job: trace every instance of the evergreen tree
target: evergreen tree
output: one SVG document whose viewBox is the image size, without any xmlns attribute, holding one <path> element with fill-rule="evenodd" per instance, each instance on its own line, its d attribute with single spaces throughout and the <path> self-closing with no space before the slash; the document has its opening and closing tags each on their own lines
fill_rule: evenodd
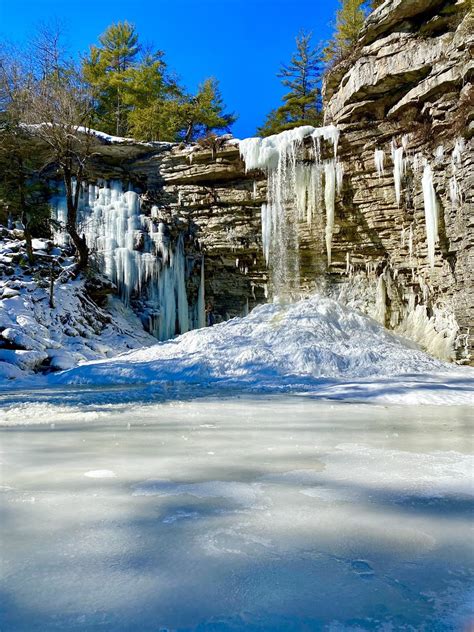
<svg viewBox="0 0 474 632">
<path fill-rule="evenodd" d="M 296 39 L 296 51 L 293 55 L 289 64 L 283 64 L 277 76 L 281 78 L 282 84 L 290 90 L 283 98 L 283 105 L 276 109 L 271 111 L 264 124 L 258 131 L 260 135 L 267 136 L 284 130 L 303 125 L 319 125 L 322 119 L 319 87 L 322 67 L 320 48 L 311 46 L 311 33 L 302 32 Z"/>
<path fill-rule="evenodd" d="M 129 132 L 136 139 L 149 141 L 175 141 L 179 130 L 182 125 L 181 105 L 186 101 L 183 91 L 174 78 L 168 76 L 162 52 L 147 54 L 132 74 L 126 100 L 127 105 L 131 108 L 128 115 Z"/>
<path fill-rule="evenodd" d="M 340 9 L 337 11 L 335 32 L 324 51 L 324 59 L 329 64 L 333 64 L 346 57 L 350 52 L 357 41 L 359 35 L 364 23 L 366 17 L 364 0 L 340 0 L 341 4 Z M 377 4 L 377 0 L 373 3 Z"/>
<path fill-rule="evenodd" d="M 112 134 L 121 135 L 127 134 L 128 128 L 127 116 L 131 106 L 129 94 L 133 73 L 138 63 L 138 58 L 141 48 L 138 39 L 138 35 L 134 26 L 125 21 L 110 25 L 99 38 L 100 45 L 91 47 L 89 57 L 83 61 L 83 73 L 85 79 L 93 89 L 96 101 L 96 108 L 99 125 L 102 130 Z"/>
<path fill-rule="evenodd" d="M 200 85 L 196 96 L 188 98 L 179 108 L 182 116 L 182 129 L 181 136 L 185 142 L 189 142 L 218 131 L 229 131 L 230 126 L 235 122 L 236 118 L 234 114 L 225 112 L 225 105 L 223 101 L 217 80 L 211 77 L 207 79 Z"/>
</svg>

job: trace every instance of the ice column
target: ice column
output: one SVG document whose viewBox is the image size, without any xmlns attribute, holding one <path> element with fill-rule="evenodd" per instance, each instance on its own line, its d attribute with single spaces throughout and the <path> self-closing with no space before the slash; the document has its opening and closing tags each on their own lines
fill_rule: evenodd
<svg viewBox="0 0 474 632">
<path fill-rule="evenodd" d="M 198 319 L 197 326 L 198 328 L 202 328 L 206 326 L 206 320 L 205 297 L 205 274 L 204 257 L 202 257 L 201 264 L 201 270 L 200 283 L 198 295 L 197 310 Z"/>
<path fill-rule="evenodd" d="M 403 146 L 396 148 L 394 141 L 392 141 L 391 151 L 394 168 L 393 169 L 396 199 L 398 205 L 400 204 L 401 196 L 401 182 L 404 172 L 404 161 L 403 154 L 404 150 Z"/>
<path fill-rule="evenodd" d="M 422 179 L 426 233 L 428 253 L 428 257 L 431 268 L 434 268 L 435 262 L 435 245 L 438 240 L 438 206 L 433 181 L 433 175 L 431 167 L 428 162 L 426 162 Z"/>
<path fill-rule="evenodd" d="M 379 178 L 383 176 L 384 175 L 384 171 L 385 153 L 383 150 L 379 149 L 375 149 L 374 156 L 374 161 L 376 170 Z"/>
<path fill-rule="evenodd" d="M 325 236 L 328 264 L 329 267 L 331 264 L 332 240 L 334 225 L 335 197 L 335 193 L 336 177 L 334 161 L 327 161 L 325 164 L 325 198 L 326 220 Z"/>
</svg>

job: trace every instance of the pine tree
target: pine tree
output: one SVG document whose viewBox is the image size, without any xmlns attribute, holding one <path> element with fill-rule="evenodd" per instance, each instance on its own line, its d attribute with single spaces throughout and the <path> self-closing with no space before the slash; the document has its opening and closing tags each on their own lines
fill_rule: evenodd
<svg viewBox="0 0 474 632">
<path fill-rule="evenodd" d="M 179 140 L 179 133 L 185 125 L 184 120 L 185 113 L 184 106 L 188 103 L 189 99 L 175 78 L 167 72 L 167 68 L 162 51 L 146 54 L 141 62 L 131 73 L 126 102 L 130 109 L 128 114 L 129 132 L 135 139 L 150 141 L 174 141 Z"/>
<path fill-rule="evenodd" d="M 296 51 L 292 56 L 289 64 L 283 64 L 277 76 L 281 78 L 282 84 L 290 90 L 283 98 L 283 105 L 276 109 L 271 111 L 264 124 L 258 131 L 259 135 L 266 136 L 301 125 L 319 125 L 322 119 L 319 87 L 322 66 L 320 48 L 312 46 L 311 40 L 312 34 L 303 32 L 296 38 Z"/>
<path fill-rule="evenodd" d="M 335 31 L 332 38 L 324 50 L 324 59 L 329 64 L 333 64 L 345 58 L 350 52 L 357 41 L 359 35 L 364 23 L 366 15 L 364 8 L 365 6 L 364 0 L 340 0 L 341 4 L 340 9 L 337 11 Z"/>
<path fill-rule="evenodd" d="M 182 137 L 185 142 L 190 142 L 214 132 L 223 131 L 228 131 L 236 119 L 235 115 L 230 113 L 225 113 L 225 107 L 217 80 L 211 77 L 207 79 L 200 85 L 197 94 L 193 97 L 191 97 L 180 107 L 183 126 Z"/>
<path fill-rule="evenodd" d="M 91 85 L 95 95 L 97 116 L 102 130 L 117 135 L 125 135 L 128 130 L 127 116 L 131 106 L 129 104 L 130 99 L 128 95 L 133 72 L 138 63 L 138 58 L 141 48 L 138 39 L 138 35 L 134 26 L 125 21 L 109 26 L 99 38 L 100 45 L 91 47 L 89 57 L 83 61 L 83 72 L 85 80 Z"/>
</svg>

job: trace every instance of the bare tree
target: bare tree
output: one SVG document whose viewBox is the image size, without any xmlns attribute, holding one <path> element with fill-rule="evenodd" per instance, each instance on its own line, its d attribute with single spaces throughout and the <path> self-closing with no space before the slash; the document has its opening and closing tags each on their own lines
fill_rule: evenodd
<svg viewBox="0 0 474 632">
<path fill-rule="evenodd" d="M 41 57 L 35 64 L 36 68 L 41 68 L 41 76 L 36 75 L 30 84 L 25 100 L 24 119 L 25 127 L 29 133 L 39 139 L 46 147 L 49 160 L 56 165 L 64 181 L 67 209 L 66 229 L 77 251 L 79 269 L 87 268 L 89 251 L 84 236 L 79 235 L 77 225 L 80 190 L 86 176 L 86 165 L 92 154 L 94 138 L 90 131 L 90 124 L 93 113 L 93 103 L 89 90 L 83 81 L 80 72 L 73 63 L 62 59 L 59 48 L 59 38 L 45 35 L 40 42 L 36 39 L 36 48 Z"/>
<path fill-rule="evenodd" d="M 30 224 L 32 215 L 27 193 L 28 186 L 27 182 L 31 174 L 31 148 L 28 142 L 28 135 L 21 124 L 25 111 L 25 96 L 28 91 L 29 78 L 22 67 L 15 52 L 9 49 L 4 45 L 0 51 L 0 159 L 2 163 L 2 171 L 1 186 L 8 191 L 10 201 L 19 213 L 20 219 L 23 225 L 27 254 L 31 266 L 34 262 Z"/>
</svg>

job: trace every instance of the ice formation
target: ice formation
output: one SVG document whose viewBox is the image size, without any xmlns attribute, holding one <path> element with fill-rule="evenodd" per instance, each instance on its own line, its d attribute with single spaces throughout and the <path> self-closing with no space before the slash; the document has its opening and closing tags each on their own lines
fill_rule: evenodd
<svg viewBox="0 0 474 632">
<path fill-rule="evenodd" d="M 87 243 L 101 270 L 117 287 L 122 300 L 128 305 L 133 295 L 141 299 L 144 324 L 149 331 L 161 340 L 168 339 L 178 333 L 184 333 L 202 323 L 202 306 L 189 306 L 186 289 L 187 264 L 184 252 L 184 235 L 180 234 L 174 245 L 164 223 L 157 220 L 157 209 L 153 207 L 149 216 L 142 213 L 138 194 L 132 190 L 124 191 L 120 181 L 113 181 L 101 185 L 91 184 L 81 188 L 79 210 L 80 232 L 85 235 Z M 52 201 L 53 212 L 57 220 L 64 226 L 67 212 L 63 188 Z M 56 239 L 64 244 L 68 236 L 61 230 Z"/>
<path fill-rule="evenodd" d="M 377 173 L 379 178 L 383 176 L 384 174 L 384 170 L 385 154 L 384 150 L 379 149 L 375 149 L 374 156 L 374 161 Z"/>
<path fill-rule="evenodd" d="M 325 161 L 325 197 L 326 219 L 325 237 L 328 262 L 328 266 L 331 266 L 332 242 L 332 238 L 334 226 L 335 195 L 336 183 L 336 179 L 335 166 L 333 161 Z"/>
<path fill-rule="evenodd" d="M 175 384 L 182 388 L 198 388 L 200 393 L 204 384 L 208 395 L 231 391 L 260 393 L 278 392 L 317 392 L 322 386 L 321 379 L 348 380 L 385 377 L 395 381 L 404 373 L 408 382 L 424 375 L 436 381 L 435 373 L 449 373 L 465 380 L 469 377 L 462 369 L 451 367 L 425 354 L 412 343 L 388 331 L 377 322 L 322 295 L 314 295 L 308 299 L 285 305 L 276 303 L 261 305 L 244 318 L 238 318 L 203 329 L 189 332 L 171 341 L 102 361 L 86 364 L 49 378 L 53 384 L 155 384 L 159 389 L 161 384 Z M 473 389 L 463 389 L 461 396 L 465 403 L 473 398 Z M 384 297 L 385 291 L 381 281 L 380 298 Z M 438 333 L 438 343 L 442 343 L 443 333 Z"/>
<path fill-rule="evenodd" d="M 393 172 L 395 188 L 396 200 L 399 206 L 401 199 L 401 184 L 405 166 L 403 154 L 404 154 L 404 149 L 403 145 L 397 148 L 393 140 L 392 142 L 391 148 L 391 152 L 393 163 Z"/>
<path fill-rule="evenodd" d="M 438 240 L 438 204 L 434 187 L 432 170 L 430 164 L 426 162 L 423 175 L 422 182 L 424 205 L 425 220 L 428 257 L 430 265 L 433 268 L 435 264 L 435 245 Z"/>
<path fill-rule="evenodd" d="M 460 138 L 456 141 L 451 158 L 451 165 L 452 175 L 449 181 L 449 189 L 451 202 L 453 207 L 460 206 L 462 202 L 462 194 L 460 186 L 458 182 L 458 171 L 462 163 L 462 155 L 465 145 L 464 139 Z"/>
<path fill-rule="evenodd" d="M 328 266 L 331 262 L 331 248 L 334 223 L 334 210 L 336 187 L 339 192 L 342 188 L 343 166 L 337 163 L 337 150 L 339 138 L 339 130 L 333 126 L 314 128 L 310 126 L 303 126 L 265 138 L 249 138 L 239 142 L 240 152 L 247 170 L 261 169 L 267 173 L 267 202 L 262 205 L 261 215 L 262 221 L 262 245 L 266 263 L 271 268 L 275 297 L 282 297 L 286 294 L 292 295 L 299 290 L 298 222 L 305 220 L 310 227 L 315 218 L 323 215 L 322 209 L 323 201 L 326 223 L 325 236 Z M 297 152 L 305 138 L 311 138 L 313 151 L 313 162 L 302 162 L 297 160 Z M 321 139 L 332 144 L 333 156 L 325 160 L 321 158 Z"/>
</svg>

